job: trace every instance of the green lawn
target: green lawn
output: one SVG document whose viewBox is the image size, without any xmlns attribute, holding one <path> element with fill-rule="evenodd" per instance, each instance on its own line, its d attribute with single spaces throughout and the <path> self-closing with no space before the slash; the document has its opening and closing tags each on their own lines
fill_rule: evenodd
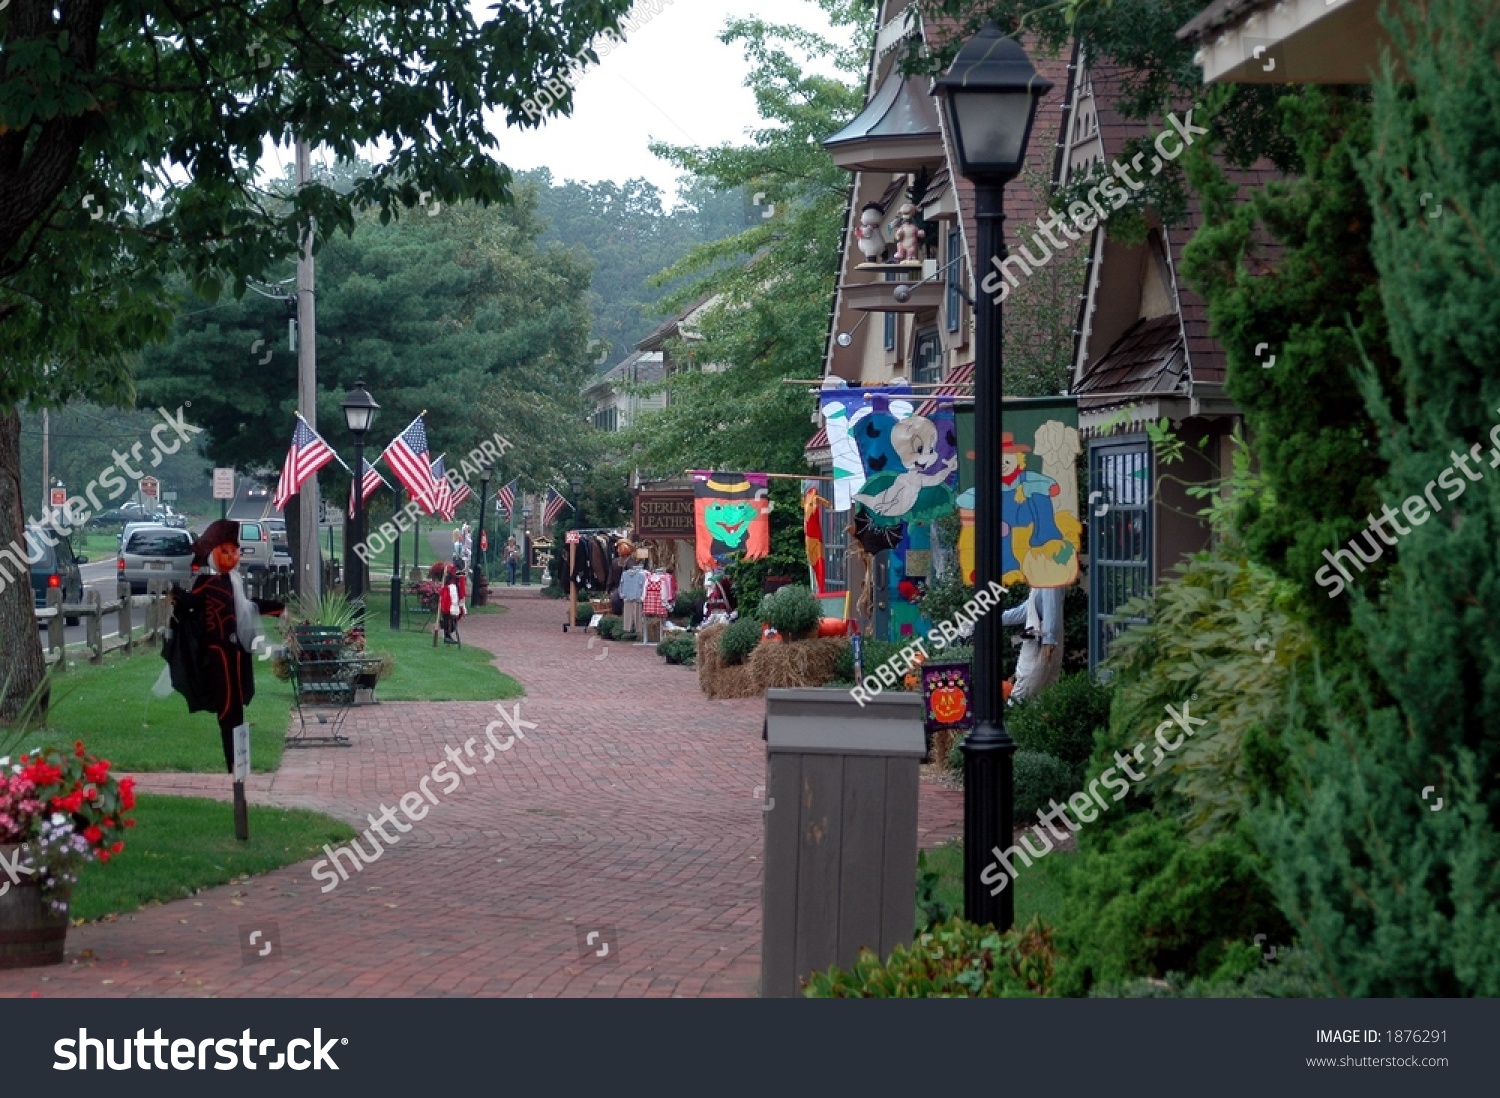
<svg viewBox="0 0 1500 1098">
<path fill-rule="evenodd" d="M 115 654 L 98 666 L 81 664 L 54 679 L 54 699 L 47 731 L 38 734 L 39 739 L 62 743 L 84 740 L 91 751 L 110 759 L 119 770 L 225 773 L 218 723 L 210 713 L 188 713 L 185 700 L 177 693 L 159 699 L 150 692 L 166 663 L 150 650 L 127 658 Z M 255 665 L 256 695 L 246 714 L 252 727 L 251 769 L 267 773 L 279 767 L 291 703 L 290 685 L 277 681 L 264 662 Z"/>
<path fill-rule="evenodd" d="M 1036 914 L 1054 925 L 1060 918 L 1063 898 L 1061 878 L 1066 869 L 1062 861 L 1073 856 L 1063 852 L 1034 860 L 1030 866 L 1018 865 L 1019 875 L 1010 886 L 1015 890 L 1015 926 L 1024 927 Z M 937 888 L 937 898 L 948 905 L 955 913 L 961 915 L 964 909 L 962 843 L 955 842 L 925 852 L 927 867 L 939 873 L 940 879 Z"/>
<path fill-rule="evenodd" d="M 520 697 L 526 692 L 520 683 L 492 667 L 493 653 L 474 646 L 465 638 L 462 646 L 432 645 L 432 633 L 425 626 L 417 630 L 405 616 L 400 632 L 389 628 L 389 598 L 387 593 L 375 592 L 368 597 L 367 650 L 373 654 L 389 654 L 395 658 L 395 669 L 390 678 L 379 683 L 376 696 L 382 701 L 476 701 L 503 700 Z M 480 613 L 501 609 L 486 607 L 476 611 Z"/>
<path fill-rule="evenodd" d="M 141 794 L 133 813 L 138 825 L 128 833 L 124 852 L 108 864 L 89 863 L 82 871 L 74 893 L 72 918 L 87 920 L 130 911 L 154 901 L 163 902 L 192 896 L 197 890 L 228 883 L 241 875 L 254 875 L 311 858 L 326 844 L 337 844 L 354 836 L 354 830 L 343 822 L 307 810 L 249 806 L 249 842 L 234 839 L 232 804 L 207 799 Z"/>
<path fill-rule="evenodd" d="M 90 562 L 96 562 L 118 556 L 119 540 L 117 531 L 91 531 L 93 532 L 75 534 L 70 538 L 75 553 L 87 556 Z"/>
</svg>

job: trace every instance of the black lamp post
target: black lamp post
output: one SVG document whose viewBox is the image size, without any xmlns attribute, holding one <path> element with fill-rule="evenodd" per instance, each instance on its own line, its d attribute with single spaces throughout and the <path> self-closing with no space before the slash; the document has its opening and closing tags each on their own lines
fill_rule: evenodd
<svg viewBox="0 0 1500 1098">
<path fill-rule="evenodd" d="M 472 569 L 472 587 L 475 605 L 482 605 L 479 598 L 481 576 L 485 573 L 483 568 L 485 552 L 483 547 L 486 540 L 485 528 L 488 488 L 493 472 L 493 464 L 489 461 L 485 460 L 480 462 L 481 484 L 478 525 L 473 544 Z"/>
<path fill-rule="evenodd" d="M 522 509 L 523 522 L 521 534 L 522 580 L 523 586 L 529 586 L 531 579 L 531 568 L 529 546 L 529 524 L 533 509 L 528 505 L 524 505 Z"/>
<path fill-rule="evenodd" d="M 576 476 L 570 479 L 570 486 L 573 492 L 574 500 L 574 529 L 580 529 L 584 526 L 581 495 L 584 484 L 582 477 Z"/>
<path fill-rule="evenodd" d="M 360 379 L 353 390 L 347 393 L 342 403 L 347 425 L 355 440 L 354 461 L 354 513 L 352 527 L 345 539 L 346 589 L 350 603 L 358 606 L 359 621 L 364 623 L 363 600 L 365 591 L 363 562 L 353 550 L 364 541 L 365 504 L 363 490 L 363 456 L 365 435 L 372 426 L 379 407 L 366 388 L 364 380 Z"/>
<path fill-rule="evenodd" d="M 1002 232 L 1004 186 L 1021 171 L 1038 101 L 1053 87 L 1036 72 L 1019 43 L 1003 36 L 992 20 L 961 48 L 949 71 L 935 83 L 959 171 L 974 184 L 977 234 L 975 272 L 1002 261 L 1006 255 Z M 1014 923 L 1014 888 L 1008 884 L 995 895 L 980 878 L 1011 841 L 1014 808 L 1013 755 L 1017 747 L 1004 727 L 1001 709 L 1001 623 L 998 609 L 979 616 L 974 639 L 974 727 L 963 743 L 965 793 L 964 822 L 965 919 L 1007 930 Z M 998 300 L 975 290 L 976 589 L 998 586 L 1001 574 L 1001 318 Z"/>
</svg>

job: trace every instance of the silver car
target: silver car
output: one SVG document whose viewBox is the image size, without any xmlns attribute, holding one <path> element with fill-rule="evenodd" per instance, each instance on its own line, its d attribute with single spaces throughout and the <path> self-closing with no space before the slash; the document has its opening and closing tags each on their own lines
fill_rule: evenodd
<svg viewBox="0 0 1500 1098">
<path fill-rule="evenodd" d="M 193 563 L 193 538 L 186 530 L 160 525 L 133 524 L 124 535 L 117 562 L 117 577 L 122 588 L 128 584 L 131 594 L 145 593 L 152 579 L 168 580 L 190 590 L 199 570 Z"/>
</svg>

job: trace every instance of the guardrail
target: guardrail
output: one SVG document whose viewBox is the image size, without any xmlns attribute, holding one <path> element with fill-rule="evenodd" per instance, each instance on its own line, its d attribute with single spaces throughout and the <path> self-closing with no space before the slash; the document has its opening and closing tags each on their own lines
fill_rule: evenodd
<svg viewBox="0 0 1500 1098">
<path fill-rule="evenodd" d="M 64 627 L 68 618 L 82 619 L 86 633 L 85 645 L 90 663 L 99 663 L 107 652 L 122 650 L 128 653 L 136 647 L 156 641 L 169 620 L 170 606 L 165 596 L 171 584 L 161 580 L 152 580 L 145 595 L 122 595 L 106 603 L 96 589 L 87 589 L 83 603 L 63 603 L 61 590 L 53 589 L 47 592 L 47 606 L 35 610 L 37 622 L 45 627 L 44 655 L 47 662 L 56 665 L 60 671 L 67 669 Z M 104 627 L 106 617 L 115 616 L 118 624 L 114 635 L 106 637 Z M 140 628 L 136 626 L 137 610 L 144 611 L 140 618 Z"/>
</svg>

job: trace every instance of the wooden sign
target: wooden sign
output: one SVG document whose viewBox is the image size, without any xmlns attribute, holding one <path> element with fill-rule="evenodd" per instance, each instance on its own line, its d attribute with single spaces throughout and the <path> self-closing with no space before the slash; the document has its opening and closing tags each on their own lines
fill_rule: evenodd
<svg viewBox="0 0 1500 1098">
<path fill-rule="evenodd" d="M 695 540 L 696 536 L 695 501 L 693 489 L 674 491 L 639 491 L 635 496 L 634 531 L 638 538 Z"/>
</svg>

